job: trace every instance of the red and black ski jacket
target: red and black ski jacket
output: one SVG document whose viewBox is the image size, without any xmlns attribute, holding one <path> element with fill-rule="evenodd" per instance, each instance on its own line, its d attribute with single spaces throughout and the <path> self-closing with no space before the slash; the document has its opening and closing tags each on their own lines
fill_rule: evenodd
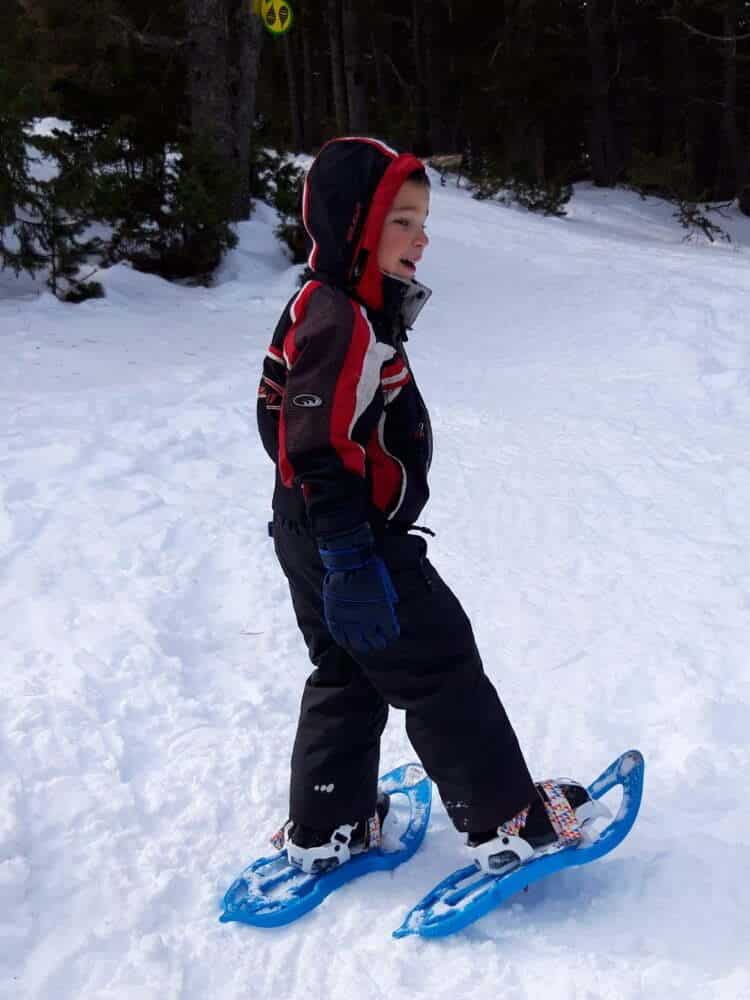
<svg viewBox="0 0 750 1000">
<path fill-rule="evenodd" d="M 258 425 L 264 447 L 277 466 L 273 511 L 299 523 L 318 539 L 369 521 L 377 535 L 389 525 L 399 527 L 415 523 L 429 496 L 427 477 L 432 455 L 432 437 L 428 413 L 412 375 L 404 347 L 406 332 L 431 292 L 422 285 L 382 274 L 377 265 L 377 249 L 385 216 L 403 181 L 423 164 L 410 154 L 400 154 L 374 139 L 334 139 L 323 147 L 308 172 L 303 195 L 303 219 L 312 243 L 305 283 L 284 308 L 265 357 L 258 395 Z"/>
</svg>

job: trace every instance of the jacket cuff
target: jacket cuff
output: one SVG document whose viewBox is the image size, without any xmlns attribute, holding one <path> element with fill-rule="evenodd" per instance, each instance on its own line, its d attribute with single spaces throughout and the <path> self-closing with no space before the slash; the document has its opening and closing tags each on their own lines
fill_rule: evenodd
<svg viewBox="0 0 750 1000">
<path fill-rule="evenodd" d="M 354 530 L 369 521 L 367 505 L 362 498 L 349 498 L 346 503 L 339 504 L 323 503 L 308 503 L 307 510 L 312 535 L 320 541 Z"/>
<path fill-rule="evenodd" d="M 346 548 L 374 548 L 373 532 L 369 523 L 364 522 L 351 529 L 317 538 L 319 546 L 323 549 L 333 551 Z"/>
</svg>

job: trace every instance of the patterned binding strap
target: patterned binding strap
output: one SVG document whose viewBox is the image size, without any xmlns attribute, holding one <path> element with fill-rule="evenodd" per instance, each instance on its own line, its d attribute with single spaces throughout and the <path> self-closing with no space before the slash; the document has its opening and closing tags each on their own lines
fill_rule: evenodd
<svg viewBox="0 0 750 1000">
<path fill-rule="evenodd" d="M 368 820 L 368 825 L 366 837 L 366 849 L 369 850 L 377 848 L 381 845 L 382 837 L 382 832 L 380 818 L 377 812 Z"/>
<path fill-rule="evenodd" d="M 519 836 L 521 829 L 524 827 L 531 807 L 528 806 L 513 818 L 502 825 L 501 828 L 503 832 L 510 836 Z"/>
<path fill-rule="evenodd" d="M 551 823 L 560 843 L 565 846 L 569 846 L 579 843 L 582 838 L 581 824 L 578 820 L 559 783 L 554 781 L 543 781 L 538 786 L 543 792 L 544 803 Z"/>
<path fill-rule="evenodd" d="M 270 839 L 271 844 L 275 850 L 280 851 L 284 848 L 286 831 L 290 824 L 288 820 Z"/>
</svg>

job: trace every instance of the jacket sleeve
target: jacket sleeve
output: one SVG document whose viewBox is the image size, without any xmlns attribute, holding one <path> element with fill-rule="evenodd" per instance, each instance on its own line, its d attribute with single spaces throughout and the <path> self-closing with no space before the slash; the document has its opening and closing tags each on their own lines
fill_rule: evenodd
<svg viewBox="0 0 750 1000">
<path fill-rule="evenodd" d="M 314 535 L 319 538 L 350 529 L 368 519 L 370 506 L 365 447 L 384 408 L 380 368 L 395 352 L 391 346 L 378 342 L 362 308 L 343 294 L 323 286 L 313 294 L 300 321 L 292 323 L 285 337 L 283 353 L 288 371 L 279 427 L 279 470 L 284 486 L 301 485 Z"/>
</svg>

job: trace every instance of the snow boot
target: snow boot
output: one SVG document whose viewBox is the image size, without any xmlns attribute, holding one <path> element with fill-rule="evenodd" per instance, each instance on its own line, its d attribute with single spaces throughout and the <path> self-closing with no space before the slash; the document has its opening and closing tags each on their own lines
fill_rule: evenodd
<svg viewBox="0 0 750 1000">
<path fill-rule="evenodd" d="M 585 826 L 598 817 L 610 817 L 610 812 L 600 801 L 592 799 L 584 785 L 565 779 L 537 783 L 538 797 L 515 817 L 495 829 L 468 833 L 467 845 L 473 862 L 481 871 L 496 875 L 505 874 L 535 857 L 570 847 L 577 847 L 586 837 Z"/>
<path fill-rule="evenodd" d="M 281 849 L 285 849 L 290 863 L 307 873 L 323 873 L 343 864 L 353 856 L 378 847 L 381 842 L 382 825 L 389 810 L 390 798 L 385 792 L 378 792 L 376 811 L 372 817 L 325 830 L 320 830 L 289 821 L 272 842 Z"/>
</svg>

